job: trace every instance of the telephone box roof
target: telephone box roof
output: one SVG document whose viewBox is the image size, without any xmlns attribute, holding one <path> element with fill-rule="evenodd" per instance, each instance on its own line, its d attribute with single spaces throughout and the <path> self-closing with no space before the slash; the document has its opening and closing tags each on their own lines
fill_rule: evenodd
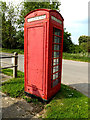
<svg viewBox="0 0 90 120">
<path fill-rule="evenodd" d="M 32 11 L 31 11 L 27 14 L 24 16 L 24 18 L 28 16 L 30 14 L 36 11 L 44 11 L 51 12 L 55 12 L 59 14 L 63 20 L 64 20 L 62 16 L 58 11 L 49 9 L 36 9 Z"/>
</svg>

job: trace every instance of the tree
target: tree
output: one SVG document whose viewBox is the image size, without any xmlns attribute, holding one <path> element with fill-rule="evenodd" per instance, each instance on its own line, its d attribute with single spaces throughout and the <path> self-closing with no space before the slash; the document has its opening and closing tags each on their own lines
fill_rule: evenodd
<svg viewBox="0 0 90 120">
<path fill-rule="evenodd" d="M 82 53 L 88 52 L 88 42 L 84 42 L 80 44 L 80 46 Z"/>
<path fill-rule="evenodd" d="M 24 41 L 24 37 L 23 36 L 24 32 L 23 27 L 24 29 L 24 16 L 31 11 L 36 9 L 43 8 L 52 9 L 60 11 L 59 10 L 60 2 L 56 1 L 58 2 L 23 2 L 20 4 L 20 8 L 19 15 L 20 13 L 19 18 L 17 21 L 18 27 L 19 32 L 18 30 L 17 35 L 17 37 L 20 49 L 21 48 L 23 48 L 23 46 L 24 46 L 22 42 Z"/>
<path fill-rule="evenodd" d="M 74 53 L 81 53 L 82 51 L 81 47 L 78 45 L 74 45 L 74 50 L 75 48 Z"/>
<path fill-rule="evenodd" d="M 12 25 L 11 20 L 9 20 L 5 23 L 7 23 L 6 28 L 7 38 L 6 39 L 8 40 L 8 44 L 6 48 L 12 49 L 10 48 L 16 48 L 17 44 L 16 35 L 16 30 L 14 26 Z"/>
<path fill-rule="evenodd" d="M 17 47 L 17 48 L 22 49 L 24 49 L 24 33 L 20 30 L 18 31 L 17 32 L 16 37 L 18 46 Z"/>
<path fill-rule="evenodd" d="M 90 41 L 90 36 L 87 36 L 83 35 L 81 36 L 80 36 L 78 40 L 79 44 L 79 45 L 84 42 L 88 42 L 89 39 Z"/>
<path fill-rule="evenodd" d="M 70 53 L 74 52 L 74 45 L 71 39 L 71 33 L 69 33 L 66 31 L 64 31 L 64 35 L 63 48 L 63 52 L 72 52 Z"/>
<path fill-rule="evenodd" d="M 16 17 L 14 8 L 12 4 L 13 3 L 9 3 L 9 5 L 6 4 L 6 2 L 0 2 L 0 6 L 2 11 L 2 47 L 7 48 L 16 48 L 16 46 L 17 42 L 15 36 L 16 38 L 16 30 L 14 25 L 16 20 L 16 18 L 14 17 Z"/>
<path fill-rule="evenodd" d="M 8 42 L 6 38 L 7 34 L 6 31 L 6 27 L 7 23 L 6 25 L 6 19 L 5 14 L 8 8 L 7 9 L 6 2 L 1 2 L 0 0 L 0 4 L 2 15 L 2 43 L 3 47 L 5 43 L 6 46 L 6 42 L 8 45 Z"/>
<path fill-rule="evenodd" d="M 23 48 L 24 46 L 24 28 L 23 30 L 24 26 L 24 16 L 29 12 L 35 9 L 41 8 L 45 8 L 57 10 L 59 11 L 60 2 L 56 1 L 58 2 L 54 2 L 50 1 L 52 2 L 22 2 L 16 7 L 11 3 L 9 1 L 9 4 L 6 4 L 6 2 L 0 2 L 0 7 L 2 11 L 2 47 L 9 48 Z M 16 12 L 15 10 L 17 10 L 17 14 Z M 19 15 L 19 17 L 16 16 Z M 16 30 L 17 28 L 17 32 Z"/>
<path fill-rule="evenodd" d="M 82 52 L 84 53 L 90 51 L 90 36 L 87 36 L 84 35 L 80 36 L 78 40 L 79 42 L 79 46 Z"/>
<path fill-rule="evenodd" d="M 59 1 L 57 0 L 55 1 L 57 2 L 51 2 L 53 1 L 49 2 L 21 2 L 20 6 L 21 4 L 21 6 L 19 18 L 18 20 L 19 28 L 22 28 L 24 24 L 24 16 L 31 11 L 37 9 L 41 8 L 45 8 L 49 9 L 58 10 L 59 12 L 59 6 L 61 5 Z"/>
</svg>

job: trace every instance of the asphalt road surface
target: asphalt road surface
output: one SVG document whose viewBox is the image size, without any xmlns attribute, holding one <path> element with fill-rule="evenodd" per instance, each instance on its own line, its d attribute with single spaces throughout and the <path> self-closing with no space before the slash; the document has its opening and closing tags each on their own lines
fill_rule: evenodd
<svg viewBox="0 0 90 120">
<path fill-rule="evenodd" d="M 68 60 L 63 60 L 62 67 L 62 83 L 68 85 L 69 85 L 74 88 L 78 90 L 87 96 L 88 96 L 88 84 L 89 86 L 88 81 L 88 63 L 86 62 L 80 62 Z M 24 55 L 19 55 L 18 60 L 18 69 L 24 72 Z M 3 59 L 1 62 L 1 66 L 4 67 L 4 66 L 8 66 L 12 65 L 12 59 L 10 58 L 6 58 L 8 59 Z M 2 56 L 4 56 L 13 55 L 11 54 L 2 53 Z M 8 63 L 7 65 L 5 64 Z"/>
<path fill-rule="evenodd" d="M 88 85 L 89 87 L 88 80 L 88 63 L 86 62 L 80 62 L 68 60 L 63 60 L 62 76 L 62 83 L 64 83 L 64 84 L 72 86 L 74 88 L 75 88 L 87 96 L 88 96 Z"/>
</svg>

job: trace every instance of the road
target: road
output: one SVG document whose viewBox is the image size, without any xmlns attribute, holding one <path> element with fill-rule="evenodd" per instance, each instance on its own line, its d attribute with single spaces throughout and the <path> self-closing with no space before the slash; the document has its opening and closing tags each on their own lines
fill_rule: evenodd
<svg viewBox="0 0 90 120">
<path fill-rule="evenodd" d="M 62 83 L 68 85 L 69 85 L 74 88 L 78 90 L 87 96 L 88 96 L 88 63 L 86 62 L 80 62 L 68 60 L 63 60 L 62 67 Z M 24 72 L 24 57 L 23 55 L 19 55 L 18 60 L 18 69 Z M 12 64 L 12 60 L 10 58 L 8 59 L 4 59 L 1 65 L 2 66 L 6 66 L 5 62 L 9 64 Z M 5 54 L 6 53 L 2 53 L 2 57 L 3 55 L 4 54 L 5 57 Z M 13 55 L 11 54 L 6 54 L 7 55 Z"/>
<path fill-rule="evenodd" d="M 19 54 L 18 57 L 18 70 L 25 72 L 24 71 L 24 55 Z M 12 62 L 12 58 L 5 58 L 7 59 L 2 59 L 1 62 L 1 66 L 4 67 L 12 66 L 13 65 Z M 0 52 L 0 56 L 12 56 L 14 54 L 7 53 L 3 53 L 1 54 Z"/>
<path fill-rule="evenodd" d="M 65 85 L 69 85 L 74 88 L 75 88 L 87 96 L 88 96 L 88 84 L 89 86 L 88 81 L 88 63 L 86 62 L 80 62 L 68 60 L 63 60 L 62 76 L 62 83 L 67 84 Z"/>
</svg>

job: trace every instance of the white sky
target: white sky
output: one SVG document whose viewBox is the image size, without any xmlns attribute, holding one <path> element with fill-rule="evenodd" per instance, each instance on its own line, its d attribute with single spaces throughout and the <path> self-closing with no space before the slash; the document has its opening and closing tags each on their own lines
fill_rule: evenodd
<svg viewBox="0 0 90 120">
<path fill-rule="evenodd" d="M 61 3 L 60 9 L 60 13 L 61 13 L 64 19 L 64 28 L 66 28 L 66 30 L 70 33 L 71 33 L 72 36 L 71 36 L 73 43 L 78 44 L 78 38 L 82 35 L 88 35 L 88 3 L 90 0 L 59 0 Z M 23 0 L 2 0 L 5 1 L 13 1 L 13 3 L 17 4 Z"/>
<path fill-rule="evenodd" d="M 89 0 L 59 0 L 61 1 L 60 12 L 64 18 L 64 26 L 68 32 L 70 32 L 72 36 L 72 41 L 76 44 L 78 44 L 78 40 L 79 36 L 84 35 L 88 35 L 88 4 Z"/>
</svg>

